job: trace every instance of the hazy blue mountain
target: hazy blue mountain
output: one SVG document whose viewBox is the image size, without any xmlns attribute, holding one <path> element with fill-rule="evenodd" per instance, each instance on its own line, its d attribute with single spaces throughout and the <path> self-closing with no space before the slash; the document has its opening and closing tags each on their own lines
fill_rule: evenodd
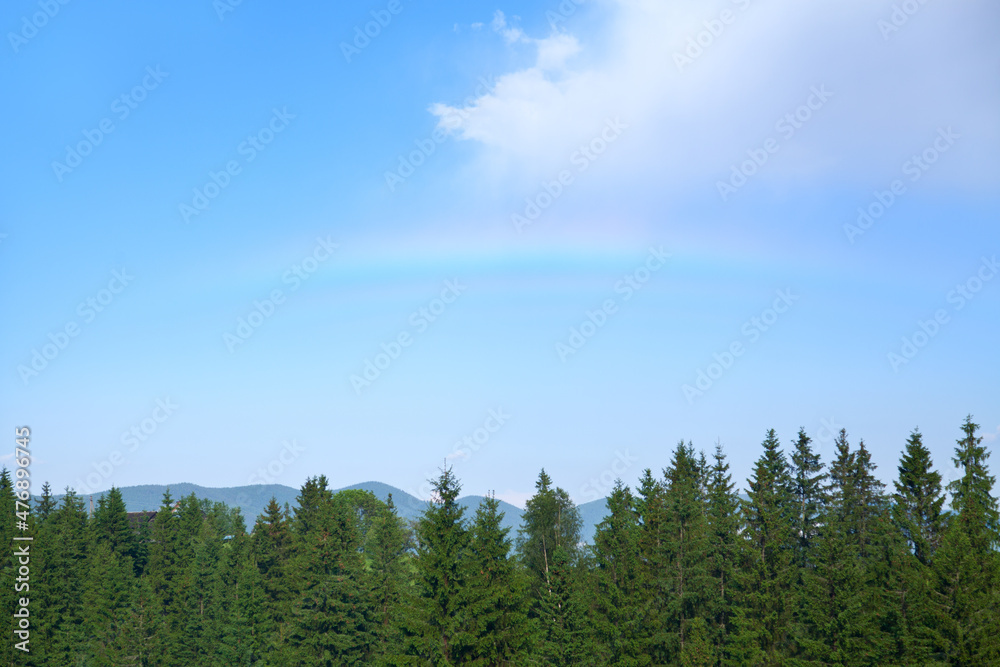
<svg viewBox="0 0 1000 667">
<path fill-rule="evenodd" d="M 157 510 L 161 504 L 164 492 L 168 489 L 174 501 L 193 493 L 198 497 L 240 508 L 248 529 L 252 529 L 258 515 L 262 514 L 272 495 L 282 507 L 286 504 L 294 508 L 299 490 L 288 486 L 273 484 L 221 488 L 205 487 L 189 483 L 168 485 L 148 485 L 124 487 L 119 488 L 128 512 Z M 359 489 L 369 491 L 384 502 L 391 494 L 399 515 L 408 520 L 417 520 L 426 507 L 427 503 L 398 488 L 376 481 L 369 481 L 334 490 Z M 580 505 L 584 540 L 592 544 L 594 528 L 604 517 L 606 510 L 606 499 L 600 499 Z M 503 526 L 511 528 L 510 537 L 514 541 L 521 521 L 522 509 L 501 500 L 500 509 L 504 514 Z M 460 504 L 466 508 L 466 517 L 471 520 L 484 496 L 470 495 L 459 499 Z M 89 507 L 91 496 L 95 507 L 104 492 L 83 496 L 85 507 Z M 57 501 L 63 496 L 56 496 Z"/>
<path fill-rule="evenodd" d="M 578 506 L 581 517 L 582 523 L 581 535 L 584 541 L 593 545 L 596 526 L 608 515 L 606 498 L 599 499 L 585 503 Z"/>
</svg>

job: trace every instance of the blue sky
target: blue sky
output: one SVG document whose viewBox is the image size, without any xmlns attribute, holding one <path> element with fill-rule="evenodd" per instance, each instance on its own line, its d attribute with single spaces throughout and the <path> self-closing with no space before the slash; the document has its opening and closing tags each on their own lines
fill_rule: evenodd
<svg viewBox="0 0 1000 667">
<path fill-rule="evenodd" d="M 335 487 L 375 479 L 424 496 L 427 479 L 447 458 L 469 494 L 489 492 L 521 505 L 542 466 L 581 503 L 605 494 L 614 475 L 634 483 L 644 467 L 660 470 L 680 438 L 707 450 L 721 440 L 742 487 L 768 427 L 788 444 L 802 425 L 828 461 L 835 429 L 867 442 L 883 479 L 889 481 L 908 433 L 918 425 L 946 479 L 954 478 L 950 458 L 963 416 L 971 412 L 994 448 L 1000 440 L 998 325 L 1000 321 L 1000 163 L 999 8 L 986 0 L 952 3 L 733 1 L 667 3 L 632 0 L 500 4 L 388 2 L 273 5 L 260 2 L 50 4 L 17 0 L 0 10 L 5 41 L 0 83 L 6 95 L 0 210 L 1 420 L 33 428 L 34 479 L 86 491 L 133 484 L 190 482 L 221 487 L 268 481 L 296 486 L 322 472 Z"/>
</svg>

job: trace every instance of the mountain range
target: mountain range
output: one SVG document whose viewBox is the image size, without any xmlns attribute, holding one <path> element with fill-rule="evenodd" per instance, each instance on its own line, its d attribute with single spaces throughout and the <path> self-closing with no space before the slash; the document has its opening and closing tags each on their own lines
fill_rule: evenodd
<svg viewBox="0 0 1000 667">
<path fill-rule="evenodd" d="M 144 485 L 119 488 L 128 512 L 153 511 L 160 507 L 164 493 L 169 489 L 171 496 L 176 500 L 193 493 L 199 498 L 224 503 L 232 507 L 239 507 L 247 523 L 248 530 L 252 528 L 258 515 L 262 513 L 272 497 L 282 506 L 294 507 L 299 490 L 288 486 L 274 484 L 219 488 L 205 487 L 189 483 L 180 483 L 171 485 Z M 369 491 L 384 502 L 391 494 L 399 515 L 408 520 L 417 520 L 426 507 L 427 503 L 400 489 L 381 482 L 370 481 L 338 489 L 333 491 L 357 489 Z M 606 516 L 606 499 L 602 498 L 578 506 L 582 521 L 581 538 L 591 544 L 596 526 Z M 520 524 L 523 510 L 507 502 L 500 501 L 500 509 L 504 514 L 503 525 L 511 529 L 510 538 L 515 538 Z M 459 498 L 459 503 L 466 508 L 466 517 L 471 519 L 483 497 L 475 494 Z M 95 508 L 98 501 L 106 492 L 100 492 L 83 497 L 85 506 L 89 508 L 92 497 Z M 56 500 L 61 500 L 61 496 L 55 496 Z"/>
</svg>

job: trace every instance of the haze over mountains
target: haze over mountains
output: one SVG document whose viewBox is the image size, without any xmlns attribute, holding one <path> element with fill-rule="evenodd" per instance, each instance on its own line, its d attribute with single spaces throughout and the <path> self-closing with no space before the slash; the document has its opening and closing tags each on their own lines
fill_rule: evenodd
<svg viewBox="0 0 1000 667">
<path fill-rule="evenodd" d="M 147 485 L 120 487 L 127 511 L 132 512 L 157 510 L 161 504 L 164 492 L 168 490 L 175 500 L 193 493 L 198 497 L 240 508 L 246 522 L 248 531 L 252 529 L 258 515 L 262 513 L 273 496 L 281 506 L 295 507 L 299 489 L 279 484 L 219 488 L 205 487 L 189 483 L 181 483 L 172 485 Z M 369 491 L 384 502 L 391 494 L 399 515 L 408 520 L 418 520 L 428 503 L 400 489 L 377 481 L 369 481 L 333 490 L 333 492 L 357 489 Z M 606 513 L 606 498 L 601 498 L 578 506 L 582 521 L 581 535 L 586 542 L 592 543 L 596 525 L 602 521 Z M 511 529 L 510 537 L 514 539 L 521 522 L 522 509 L 506 502 L 499 500 L 504 515 L 503 526 Z M 478 495 L 467 495 L 458 500 L 466 509 L 466 517 L 471 519 L 483 497 Z M 88 508 L 91 496 L 95 507 L 105 491 L 82 496 Z M 60 501 L 63 496 L 56 496 Z"/>
</svg>

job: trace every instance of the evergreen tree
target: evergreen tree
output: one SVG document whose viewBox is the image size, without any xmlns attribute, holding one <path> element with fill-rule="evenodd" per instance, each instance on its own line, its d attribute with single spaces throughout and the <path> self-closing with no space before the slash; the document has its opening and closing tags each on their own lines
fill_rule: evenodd
<svg viewBox="0 0 1000 667">
<path fill-rule="evenodd" d="M 916 558 L 924 565 L 929 564 L 939 544 L 945 525 L 945 518 L 942 508 L 945 499 L 941 485 L 941 474 L 933 470 L 929 450 L 922 444 L 922 434 L 915 428 L 908 440 L 898 466 L 899 478 L 895 483 L 894 506 L 894 515 Z"/>
<path fill-rule="evenodd" d="M 509 529 L 502 527 L 503 514 L 495 497 L 487 496 L 480 504 L 472 526 L 466 563 L 467 570 L 462 596 L 467 622 L 466 630 L 470 646 L 466 664 L 477 666 L 499 666 L 523 664 L 528 653 L 530 629 L 527 611 L 529 606 L 527 579 L 510 558 L 511 542 L 508 537 Z"/>
<path fill-rule="evenodd" d="M 297 560 L 296 575 L 301 581 L 303 591 L 292 612 L 292 630 L 290 640 L 296 664 L 308 667 L 332 665 L 367 665 L 374 643 L 372 620 L 373 612 L 364 576 L 364 563 L 361 551 L 361 537 L 355 513 L 348 498 L 332 496 L 330 501 L 321 503 L 315 515 L 313 527 L 303 536 L 300 554 Z"/>
<path fill-rule="evenodd" d="M 85 621 L 84 595 L 87 573 L 87 517 L 82 499 L 68 488 L 59 507 L 51 517 L 52 529 L 45 537 L 51 541 L 45 561 L 46 570 L 44 599 L 46 607 L 42 613 L 48 625 L 48 631 L 36 639 L 44 639 L 47 660 L 50 664 L 73 665 L 86 656 L 87 637 Z"/>
<path fill-rule="evenodd" d="M 540 591 L 549 585 L 549 571 L 553 549 L 560 547 L 570 553 L 575 551 L 580 540 L 581 521 L 579 512 L 566 491 L 558 487 L 553 488 L 550 476 L 542 469 L 536 482 L 534 496 L 527 501 L 517 542 L 517 548 L 526 567 L 533 574 L 532 591 L 537 599 Z"/>
<path fill-rule="evenodd" d="M 742 527 L 740 519 L 740 501 L 729 473 L 729 466 L 721 445 L 717 442 L 707 489 L 706 511 L 708 536 L 706 562 L 706 568 L 711 591 L 707 597 L 705 614 L 713 648 L 713 655 L 721 655 L 728 636 L 732 629 L 732 618 L 735 599 L 734 586 L 740 554 L 740 534 Z"/>
<path fill-rule="evenodd" d="M 135 586 L 133 568 L 129 558 L 113 550 L 110 541 L 104 540 L 97 543 L 88 557 L 88 572 L 83 600 L 85 611 L 85 633 L 88 638 L 92 664 L 96 667 L 115 667 L 122 664 L 130 664 L 131 648 L 128 633 L 130 629 L 128 622 L 132 607 L 135 601 Z"/>
<path fill-rule="evenodd" d="M 683 667 L 714 667 L 717 663 L 717 650 L 712 641 L 710 629 L 705 619 L 697 616 L 690 621 L 686 639 L 680 655 L 679 664 Z"/>
<path fill-rule="evenodd" d="M 159 623 L 159 632 L 156 638 L 155 653 L 167 662 L 175 660 L 182 639 L 184 615 L 180 603 L 179 591 L 183 574 L 188 564 L 188 550 L 182 543 L 180 528 L 180 515 L 174 512 L 176 505 L 167 488 L 152 524 L 149 548 L 147 574 L 150 591 L 149 601 L 155 605 Z"/>
<path fill-rule="evenodd" d="M 671 556 L 666 546 L 670 538 L 667 533 L 669 521 L 665 484 L 652 476 L 651 470 L 647 468 L 643 472 L 637 493 L 633 500 L 639 527 L 638 539 L 639 561 L 641 571 L 640 584 L 642 588 L 641 597 L 644 603 L 644 626 L 646 634 L 643 638 L 645 649 L 654 663 L 664 663 L 670 660 L 672 643 L 675 638 L 671 632 L 677 628 L 668 628 L 665 617 L 667 604 L 672 594 L 671 588 L 672 580 L 668 575 L 670 568 L 668 560 Z"/>
<path fill-rule="evenodd" d="M 972 416 L 968 415 L 962 426 L 964 437 L 958 441 L 953 460 L 955 465 L 962 470 L 962 476 L 951 483 L 948 489 L 952 496 L 952 507 L 959 520 L 966 529 L 966 533 L 974 549 L 982 553 L 1000 547 L 1000 518 L 997 501 L 991 494 L 996 481 L 995 477 L 989 474 L 988 461 L 990 453 L 982 443 L 983 438 L 976 435 L 979 425 L 972 422 Z"/>
<path fill-rule="evenodd" d="M 327 488 L 328 482 L 324 474 L 317 477 L 308 478 L 301 489 L 296 499 L 297 505 L 294 512 L 293 531 L 302 537 L 318 526 L 320 513 L 323 507 L 332 499 L 332 492 Z"/>
<path fill-rule="evenodd" d="M 470 642 L 468 635 L 464 632 L 465 618 L 461 600 L 467 569 L 463 562 L 468 550 L 469 536 L 464 520 L 464 509 L 457 501 L 461 486 L 450 468 L 443 468 L 439 477 L 432 482 L 434 498 L 416 525 L 416 557 L 414 563 L 415 584 L 404 625 L 406 636 L 406 651 L 413 664 L 428 664 L 439 666 L 461 663 L 467 656 Z"/>
<path fill-rule="evenodd" d="M 906 628 L 906 652 L 912 664 L 925 664 L 944 651 L 943 632 L 948 624 L 944 607 L 934 588 L 930 567 L 933 557 L 940 545 L 946 525 L 946 515 L 942 508 L 945 499 L 941 485 L 941 475 L 932 469 L 930 454 L 922 442 L 922 434 L 915 428 L 908 439 L 897 468 L 899 477 L 894 483 L 892 514 L 900 539 L 904 540 L 907 554 L 901 558 L 899 569 L 903 589 L 901 614 Z"/>
<path fill-rule="evenodd" d="M 884 490 L 885 485 L 875 477 L 876 467 L 863 440 L 858 447 L 854 480 L 857 496 L 856 531 L 858 535 L 859 554 L 862 560 L 863 576 L 860 598 L 861 614 L 857 620 L 859 631 L 865 638 L 864 660 L 874 660 L 881 664 L 898 664 L 908 662 L 909 653 L 905 611 L 902 601 L 902 593 L 908 588 L 904 576 L 907 549 L 905 541 L 892 519 L 892 509 Z"/>
<path fill-rule="evenodd" d="M 990 494 L 996 479 L 989 473 L 988 463 L 989 453 L 982 444 L 982 437 L 976 435 L 979 427 L 969 415 L 962 426 L 964 437 L 958 441 L 953 460 L 963 475 L 949 485 L 954 513 L 939 550 L 935 556 L 934 567 L 939 581 L 938 590 L 943 599 L 949 622 L 944 631 L 947 641 L 946 654 L 953 664 L 1000 664 L 1000 609 L 997 588 L 1000 583 L 1000 558 L 996 550 L 1000 540 L 997 531 L 997 500 Z"/>
<path fill-rule="evenodd" d="M 782 452 L 775 431 L 770 429 L 763 442 L 764 452 L 755 464 L 749 484 L 748 498 L 742 505 L 745 523 L 744 537 L 742 541 L 744 569 L 739 575 L 743 611 L 735 640 L 744 658 L 752 656 L 766 665 L 782 665 L 789 654 L 789 636 L 793 606 L 791 592 L 795 579 L 795 572 L 792 566 L 796 537 L 793 533 L 792 518 L 795 510 L 788 464 Z"/>
<path fill-rule="evenodd" d="M 374 607 L 375 656 L 380 660 L 386 660 L 402 651 L 402 635 L 399 628 L 404 593 L 408 585 L 409 551 L 412 547 L 412 538 L 402 519 L 398 516 L 390 493 L 384 508 L 372 526 L 367 554 L 370 564 L 370 575 L 371 597 Z"/>
<path fill-rule="evenodd" d="M 550 585 L 542 591 L 535 614 L 539 625 L 539 636 L 537 653 L 543 664 L 555 667 L 570 667 L 581 664 L 590 656 L 584 649 L 585 640 L 580 596 L 574 584 L 574 565 L 567 550 L 560 546 L 553 551 L 549 575 Z"/>
<path fill-rule="evenodd" d="M 91 531 L 94 537 L 95 544 L 107 543 L 113 552 L 126 557 L 131 561 L 136 556 L 136 535 L 129 523 L 128 515 L 125 504 L 119 489 L 112 487 L 108 493 L 100 497 L 93 517 L 90 523 Z"/>
<path fill-rule="evenodd" d="M 696 458 L 692 446 L 681 442 L 675 450 L 670 466 L 664 471 L 665 483 L 664 503 L 666 511 L 664 533 L 665 569 L 663 576 L 667 584 L 667 596 L 664 611 L 665 627 L 669 637 L 668 654 L 670 662 L 677 662 L 685 653 L 688 625 L 696 618 L 704 618 L 711 585 L 707 569 L 709 543 L 702 483 L 705 465 L 703 459 Z"/>
<path fill-rule="evenodd" d="M 824 500 L 824 485 L 827 475 L 822 473 L 823 467 L 818 454 L 813 451 L 810 439 L 801 427 L 791 457 L 792 495 L 796 507 L 792 517 L 792 530 L 797 539 L 796 554 L 796 563 L 801 569 L 810 563 L 810 557 L 818 530 L 818 523 Z"/>
<path fill-rule="evenodd" d="M 6 546 L 6 553 L 0 554 L 0 601 L 6 614 L 12 613 L 17 606 L 17 600 L 24 593 L 16 594 L 15 587 L 23 583 L 16 580 L 20 557 L 14 557 L 13 552 L 18 550 L 21 545 L 13 541 L 14 535 L 29 535 L 24 531 L 17 528 L 15 512 L 23 509 L 16 504 L 18 500 L 9 471 L 4 467 L 0 472 L 0 540 Z M 21 642 L 21 638 L 15 638 L 13 631 L 18 627 L 15 619 L 0 640 L 0 660 L 8 664 L 13 664 L 15 652 L 20 653 L 15 647 L 15 642 Z M 29 603 L 28 612 L 36 615 L 39 609 L 36 596 L 32 595 L 36 602 L 35 606 Z M 38 645 L 38 635 L 36 631 L 34 647 Z"/>
<path fill-rule="evenodd" d="M 125 643 L 123 664 L 147 667 L 170 667 L 171 663 L 165 653 L 167 641 L 167 631 L 160 612 L 162 607 L 155 598 L 153 590 L 147 577 L 140 577 L 135 580 L 134 603 L 127 611 L 122 625 L 123 629 L 121 634 Z"/>
<path fill-rule="evenodd" d="M 42 493 L 33 512 L 40 524 L 47 520 L 56 509 L 58 504 L 55 500 L 52 494 L 49 482 L 44 482 L 42 489 Z"/>
<path fill-rule="evenodd" d="M 291 607 L 298 594 L 298 588 L 292 579 L 291 564 L 293 553 L 293 537 L 289 520 L 278 505 L 276 499 L 272 497 L 263 514 L 257 518 L 252 537 L 252 554 L 261 578 L 265 599 L 261 632 L 267 636 L 266 650 L 271 657 L 287 644 L 290 631 L 290 619 Z"/>
<path fill-rule="evenodd" d="M 607 501 L 609 515 L 598 525 L 592 550 L 595 564 L 594 598 L 591 603 L 589 625 L 599 662 L 610 665 L 648 665 L 652 659 L 643 651 L 646 637 L 642 569 L 638 556 L 639 526 L 634 506 L 634 499 L 629 489 L 618 479 Z"/>
<path fill-rule="evenodd" d="M 253 561 L 250 539 L 241 534 L 234 537 L 224 548 L 220 574 L 216 579 L 219 589 L 216 594 L 221 608 L 218 646 L 213 647 L 218 657 L 218 663 L 225 665 L 261 665 L 269 637 L 266 633 L 266 622 L 265 595 L 262 576 Z"/>
<path fill-rule="evenodd" d="M 219 597 L 221 593 L 219 582 L 222 538 L 207 521 L 196 523 L 201 510 L 194 510 L 200 503 L 187 505 L 183 500 L 179 522 L 182 530 L 192 529 L 199 524 L 199 534 L 191 539 L 188 557 L 182 560 L 183 570 L 175 581 L 174 600 L 174 614 L 169 615 L 175 627 L 180 630 L 176 637 L 176 649 L 172 654 L 179 664 L 193 665 L 208 664 L 209 657 L 213 655 L 220 639 L 221 623 Z M 185 519 L 191 523 L 185 528 Z"/>
</svg>

